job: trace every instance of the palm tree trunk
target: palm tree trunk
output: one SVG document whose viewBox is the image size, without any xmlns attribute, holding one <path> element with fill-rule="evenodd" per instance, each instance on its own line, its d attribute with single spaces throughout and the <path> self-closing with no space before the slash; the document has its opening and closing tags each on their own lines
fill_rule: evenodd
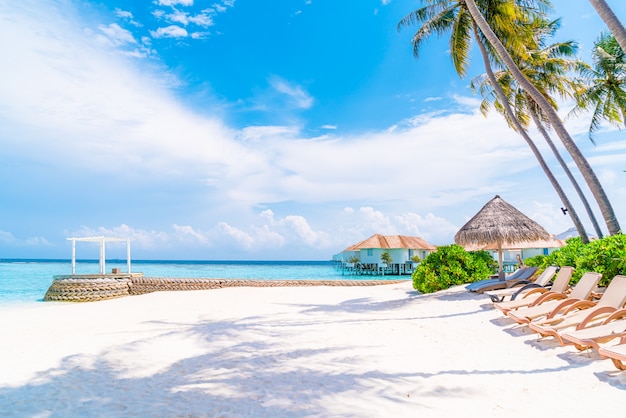
<svg viewBox="0 0 626 418">
<path fill-rule="evenodd" d="M 505 114 L 513 124 L 516 130 L 524 139 L 535 156 L 544 172 L 557 193 L 570 216 L 583 242 L 588 243 L 589 239 L 581 221 L 562 188 L 545 161 L 539 150 L 528 134 L 511 108 L 507 98 L 493 73 L 486 48 L 478 34 L 479 32 L 474 23 L 474 35 L 479 46 L 488 78 L 505 110 Z"/>
<path fill-rule="evenodd" d="M 530 108 L 529 111 L 533 120 L 539 131 L 542 135 L 569 179 L 582 202 L 591 221 L 598 238 L 602 238 L 603 235 L 599 225 L 587 199 L 574 176 L 560 154 L 554 143 L 545 129 L 534 109 Z"/>
<path fill-rule="evenodd" d="M 590 0 L 590 2 L 598 14 L 607 26 L 616 39 L 622 50 L 622 51 L 626 52 L 626 29 L 624 26 L 614 13 L 605 0 Z"/>
<path fill-rule="evenodd" d="M 541 93 L 523 74 L 519 69 L 504 46 L 497 37 L 476 5 L 475 0 L 463 0 L 467 7 L 470 14 L 484 35 L 506 65 L 518 83 L 533 99 L 543 111 L 581 172 L 594 196 L 600 208 L 608 229 L 611 235 L 620 233 L 620 227 L 612 207 L 605 192 L 591 167 L 566 130 L 556 111 Z"/>
</svg>

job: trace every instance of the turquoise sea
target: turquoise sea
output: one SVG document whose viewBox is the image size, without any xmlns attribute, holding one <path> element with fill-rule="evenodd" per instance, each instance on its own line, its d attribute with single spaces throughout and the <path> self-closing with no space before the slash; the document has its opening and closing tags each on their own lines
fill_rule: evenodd
<svg viewBox="0 0 626 418">
<path fill-rule="evenodd" d="M 336 269 L 332 261 L 170 261 L 132 260 L 131 272 L 141 272 L 150 277 L 199 278 L 227 278 L 279 280 L 283 279 L 298 280 L 312 280 L 371 279 L 371 276 L 343 276 L 341 271 Z M 55 275 L 71 274 L 71 260 L 0 259 L 0 307 L 11 305 L 42 301 L 44 295 Z M 77 260 L 76 267 L 76 274 L 97 274 L 99 270 L 99 262 L 95 260 Z M 106 271 L 119 267 L 123 272 L 127 271 L 126 261 L 112 260 L 106 262 Z M 376 279 L 397 279 L 399 276 L 383 276 Z"/>
</svg>

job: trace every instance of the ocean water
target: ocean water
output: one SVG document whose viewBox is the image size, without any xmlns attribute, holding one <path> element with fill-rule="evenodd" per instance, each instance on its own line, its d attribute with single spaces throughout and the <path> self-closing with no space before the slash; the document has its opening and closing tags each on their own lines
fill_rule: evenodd
<svg viewBox="0 0 626 418">
<path fill-rule="evenodd" d="M 226 278 L 279 280 L 283 279 L 298 280 L 313 280 L 372 279 L 372 276 L 344 276 L 331 261 L 139 261 L 132 261 L 131 272 L 141 272 L 148 277 L 209 278 Z M 0 307 L 11 305 L 42 301 L 45 294 L 55 275 L 71 274 L 71 260 L 0 260 Z M 76 274 L 97 274 L 99 270 L 98 260 L 81 260 L 76 262 Z M 127 271 L 126 261 L 113 260 L 106 262 L 106 271 L 119 267 L 123 272 Z M 398 279 L 398 276 L 380 276 L 376 279 Z"/>
</svg>

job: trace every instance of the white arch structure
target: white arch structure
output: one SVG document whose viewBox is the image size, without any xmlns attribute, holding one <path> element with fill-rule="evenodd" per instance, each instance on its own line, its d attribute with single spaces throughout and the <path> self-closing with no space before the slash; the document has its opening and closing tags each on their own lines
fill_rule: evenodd
<svg viewBox="0 0 626 418">
<path fill-rule="evenodd" d="M 100 274 L 105 274 L 105 242 L 126 242 L 127 258 L 127 273 L 130 275 L 131 271 L 130 244 L 131 238 L 121 238 L 98 236 L 100 237 L 76 237 L 68 238 L 66 239 L 72 242 L 72 255 L 71 264 L 72 274 L 75 274 L 76 258 L 76 242 L 96 242 L 100 244 L 100 257 L 99 255 Z"/>
</svg>

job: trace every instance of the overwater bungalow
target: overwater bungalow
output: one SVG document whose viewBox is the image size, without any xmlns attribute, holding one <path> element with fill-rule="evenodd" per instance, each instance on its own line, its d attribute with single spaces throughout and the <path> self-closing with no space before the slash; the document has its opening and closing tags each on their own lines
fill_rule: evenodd
<svg viewBox="0 0 626 418">
<path fill-rule="evenodd" d="M 376 234 L 366 239 L 348 247 L 341 252 L 333 256 L 336 266 L 342 270 L 344 274 L 399 275 L 408 275 L 412 273 L 419 260 L 423 260 L 431 252 L 437 248 L 419 237 L 399 235 L 386 235 Z M 382 257 L 385 252 L 389 254 L 389 262 L 385 262 Z"/>
</svg>

